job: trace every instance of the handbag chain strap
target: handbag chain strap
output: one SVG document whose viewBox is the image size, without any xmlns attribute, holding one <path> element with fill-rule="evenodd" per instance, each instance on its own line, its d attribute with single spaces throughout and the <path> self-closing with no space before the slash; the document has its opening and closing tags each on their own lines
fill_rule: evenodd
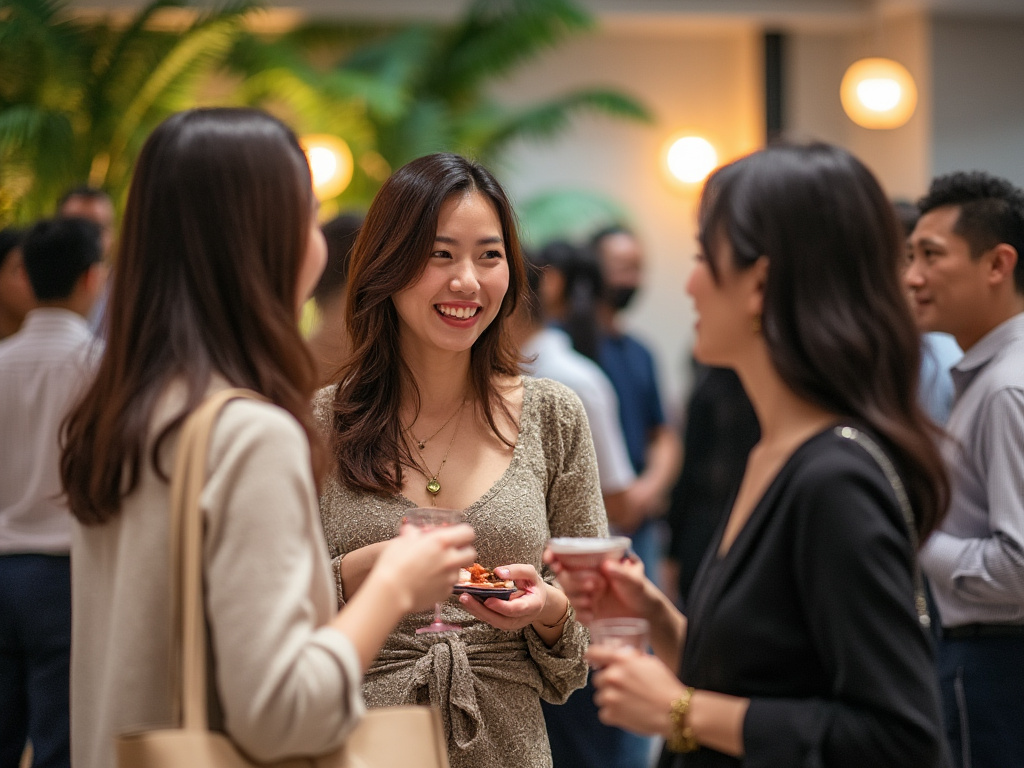
<svg viewBox="0 0 1024 768">
<path fill-rule="evenodd" d="M 931 626 L 931 620 L 926 602 L 923 580 L 917 562 L 918 539 L 916 531 L 914 514 L 903 482 L 888 456 L 871 438 L 856 428 L 848 426 L 839 426 L 834 429 L 834 433 L 843 438 L 851 440 L 861 446 L 876 462 L 883 471 L 895 494 L 907 527 L 912 548 L 914 568 L 915 603 L 919 622 L 925 629 Z"/>
<path fill-rule="evenodd" d="M 173 679 L 172 705 L 176 716 L 180 713 L 182 728 L 206 730 L 208 726 L 206 664 L 206 632 L 202 585 L 202 555 L 203 519 L 200 507 L 200 496 L 205 483 L 206 463 L 211 432 L 219 412 L 230 400 L 242 398 L 267 401 L 264 397 L 249 389 L 228 388 L 217 392 L 205 399 L 186 419 L 181 429 L 171 481 L 169 530 L 170 534 L 172 602 L 174 609 L 173 639 L 175 656 L 179 661 Z"/>
</svg>

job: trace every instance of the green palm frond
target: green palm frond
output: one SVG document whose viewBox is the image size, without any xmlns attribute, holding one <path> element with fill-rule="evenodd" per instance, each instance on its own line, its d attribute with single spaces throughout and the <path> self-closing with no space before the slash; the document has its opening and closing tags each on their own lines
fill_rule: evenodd
<svg viewBox="0 0 1024 768">
<path fill-rule="evenodd" d="M 619 202 L 592 190 L 568 188 L 552 190 L 532 196 L 517 208 L 521 225 L 523 241 L 530 246 L 539 247 L 557 238 L 574 242 L 583 242 L 594 232 L 604 226 L 619 223 L 629 222 L 630 217 L 627 211 Z"/>
<path fill-rule="evenodd" d="M 359 48 L 343 63 L 340 69 L 368 74 L 383 82 L 406 89 L 414 88 L 423 78 L 439 43 L 436 29 L 426 25 L 412 25 L 380 40 L 372 42 Z"/>
<path fill-rule="evenodd" d="M 348 69 L 332 69 L 325 72 L 315 68 L 285 39 L 267 42 L 250 35 L 242 35 L 225 63 L 229 69 L 242 75 L 247 80 L 260 77 L 267 72 L 289 72 L 312 88 L 329 101 L 356 101 L 383 118 L 400 115 L 404 109 L 408 99 L 407 90 L 392 82 L 376 77 L 372 74 Z"/>
<path fill-rule="evenodd" d="M 464 145 L 477 146 L 480 159 L 497 157 L 510 141 L 519 139 L 538 140 L 548 139 L 567 127 L 571 119 L 579 113 L 591 112 L 644 123 L 652 122 L 652 115 L 640 102 L 620 92 L 606 89 L 588 89 L 578 91 L 520 110 L 496 110 L 492 108 L 480 110 L 465 119 L 461 141 Z"/>
<path fill-rule="evenodd" d="M 562 41 L 571 34 L 590 28 L 593 20 L 582 8 L 568 0 L 475 0 L 462 22 L 442 38 L 442 42 L 427 69 L 428 76 L 422 86 L 429 92 L 456 96 L 477 87 L 487 79 L 505 74 L 518 65 Z"/>
<path fill-rule="evenodd" d="M 231 49 L 240 28 L 243 11 L 199 21 L 176 43 L 159 63 L 146 77 L 133 99 L 129 102 L 114 129 L 109 144 L 109 153 L 112 169 L 118 169 L 126 163 L 125 153 L 131 139 L 145 118 L 161 98 L 166 98 L 189 83 L 189 79 L 223 60 Z"/>
<path fill-rule="evenodd" d="M 293 50 L 317 52 L 322 51 L 337 52 L 339 58 L 356 47 L 367 44 L 386 35 L 394 33 L 399 27 L 395 25 L 385 25 L 365 23 L 335 22 L 320 21 L 314 19 L 283 34 L 280 38 L 280 42 Z"/>
<path fill-rule="evenodd" d="M 141 10 L 120 34 L 109 36 L 112 44 L 108 46 L 101 46 L 93 63 L 93 70 L 95 74 L 89 96 L 91 105 L 98 106 L 110 88 L 112 79 L 122 74 L 127 68 L 123 66 L 124 60 L 133 46 L 137 45 L 157 13 L 168 8 L 183 8 L 186 4 L 186 0 L 154 0 Z"/>
<path fill-rule="evenodd" d="M 394 169 L 417 157 L 435 152 L 451 150 L 455 144 L 454 131 L 447 106 L 438 100 L 417 99 L 411 106 L 400 122 L 388 125 L 378 125 L 378 132 L 380 152 Z"/>
</svg>

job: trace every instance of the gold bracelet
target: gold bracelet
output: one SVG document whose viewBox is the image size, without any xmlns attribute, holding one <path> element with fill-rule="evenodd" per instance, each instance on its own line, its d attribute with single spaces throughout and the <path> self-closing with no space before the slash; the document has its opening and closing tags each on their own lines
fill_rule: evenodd
<svg viewBox="0 0 1024 768">
<path fill-rule="evenodd" d="M 678 753 L 689 753 L 697 750 L 699 746 L 692 729 L 687 722 L 687 717 L 694 689 L 693 687 L 686 687 L 682 695 L 673 701 L 670 706 L 670 717 L 672 725 L 672 730 L 666 741 L 667 750 Z"/>
<path fill-rule="evenodd" d="M 559 628 L 558 627 L 564 624 L 568 617 L 570 608 L 570 603 L 567 597 L 567 603 L 565 611 L 560 619 L 553 624 L 548 624 L 541 622 L 539 622 L 541 625 L 549 629 Z"/>
</svg>

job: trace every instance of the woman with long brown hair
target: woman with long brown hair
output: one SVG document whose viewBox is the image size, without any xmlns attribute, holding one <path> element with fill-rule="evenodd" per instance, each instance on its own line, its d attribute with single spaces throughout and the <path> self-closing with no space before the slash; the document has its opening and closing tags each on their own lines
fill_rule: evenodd
<svg viewBox="0 0 1024 768">
<path fill-rule="evenodd" d="M 382 187 L 368 212 L 352 254 L 347 316 L 353 352 L 336 385 L 320 392 L 315 409 L 332 441 L 338 469 L 326 482 L 320 509 L 342 602 L 358 597 L 382 546 L 409 508 L 437 506 L 462 510 L 475 531 L 480 564 L 517 585 L 511 599 L 479 601 L 468 593 L 442 607 L 444 621 L 462 626 L 460 631 L 416 634 L 429 615 L 410 614 L 388 639 L 364 686 L 370 707 L 427 700 L 441 707 L 453 768 L 487 765 L 534 768 L 552 765 L 539 699 L 560 703 L 585 681 L 585 633 L 548 571 L 541 577 L 543 547 L 549 536 L 604 536 L 606 523 L 592 442 L 581 403 L 571 391 L 555 382 L 521 377 L 509 320 L 525 289 L 525 268 L 511 206 L 502 188 L 487 170 L 456 155 L 436 153 L 401 167 Z"/>
<path fill-rule="evenodd" d="M 896 273 L 903 248 L 893 209 L 870 171 L 843 149 L 815 144 L 771 147 L 721 168 L 708 181 L 700 205 L 700 254 L 686 286 L 699 316 L 693 355 L 701 362 L 735 369 L 754 407 L 761 430 L 737 491 L 692 585 L 686 616 L 682 616 L 632 562 L 603 564 L 602 576 L 579 579 L 555 565 L 582 616 L 641 616 L 651 621 L 653 656 L 590 649 L 602 721 L 639 732 L 667 737 L 661 767 L 816 766 L 823 768 L 938 768 L 945 764 L 936 675 L 919 582 L 915 589 L 915 547 L 935 529 L 945 512 L 949 488 L 929 422 L 915 401 L 920 342 Z"/>
<path fill-rule="evenodd" d="M 211 727 L 225 731 L 241 750 L 257 760 L 324 753 L 338 746 L 361 716 L 360 678 L 392 626 L 403 614 L 449 594 L 459 567 L 473 561 L 472 532 L 466 525 L 426 534 L 407 529 L 383 551 L 357 599 L 338 614 L 317 511 L 316 485 L 328 458 L 311 424 L 309 400 L 315 386 L 315 368 L 297 329 L 297 312 L 323 270 L 325 245 L 317 223 L 308 165 L 294 134 L 278 120 L 255 110 L 212 109 L 181 112 L 162 123 L 147 140 L 140 154 L 130 189 L 110 303 L 108 343 L 95 380 L 66 422 L 62 475 L 75 525 L 73 550 L 72 757 L 78 768 L 107 768 L 114 764 L 113 737 L 128 731 L 177 726 L 170 670 L 177 664 L 173 645 L 168 481 L 181 425 L 208 395 L 229 387 L 249 388 L 268 401 L 234 400 L 224 407 L 213 429 L 202 496 L 204 601 L 213 661 L 210 665 Z M 416 580 L 401 576 L 415 566 Z"/>
</svg>

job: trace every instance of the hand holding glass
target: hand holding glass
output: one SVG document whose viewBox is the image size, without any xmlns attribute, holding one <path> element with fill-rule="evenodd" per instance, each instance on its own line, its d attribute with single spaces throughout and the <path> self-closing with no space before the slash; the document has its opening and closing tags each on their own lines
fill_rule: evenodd
<svg viewBox="0 0 1024 768">
<path fill-rule="evenodd" d="M 407 510 L 399 525 L 408 524 L 421 529 L 428 529 L 442 526 L 453 525 L 463 522 L 465 516 L 463 510 L 429 507 L 420 507 Z M 416 634 L 450 631 L 457 631 L 462 628 L 458 625 L 448 624 L 442 621 L 441 614 L 441 603 L 435 603 L 434 615 L 432 623 L 416 629 Z"/>
</svg>

